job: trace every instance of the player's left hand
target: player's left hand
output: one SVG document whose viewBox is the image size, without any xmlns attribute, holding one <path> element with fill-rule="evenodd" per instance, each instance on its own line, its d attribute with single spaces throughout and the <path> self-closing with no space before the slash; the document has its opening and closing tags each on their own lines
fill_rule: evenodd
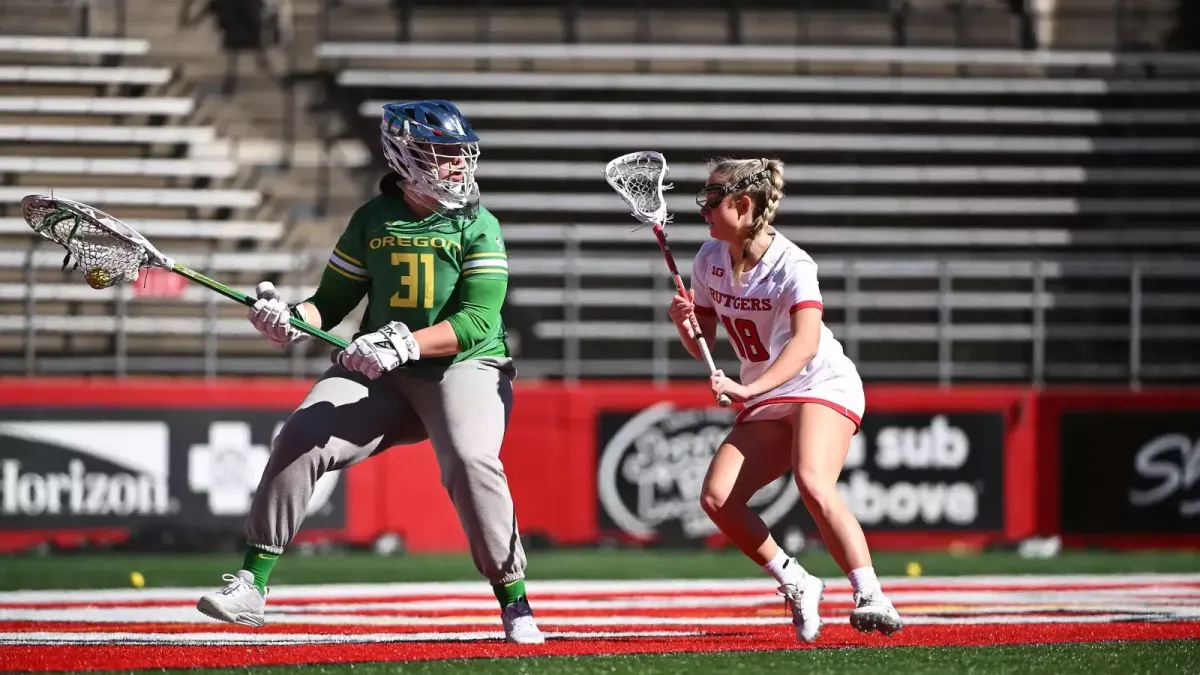
<svg viewBox="0 0 1200 675">
<path fill-rule="evenodd" d="M 753 397 L 747 386 L 738 383 L 730 379 L 724 375 L 723 371 L 717 370 L 711 375 L 710 380 L 714 397 L 724 394 L 728 396 L 733 402 L 741 402 Z"/>
<path fill-rule="evenodd" d="M 390 371 L 420 357 L 420 350 L 415 338 L 405 324 L 398 322 L 391 322 L 373 333 L 363 334 L 337 355 L 337 363 L 347 370 L 358 372 L 373 380 Z"/>
</svg>

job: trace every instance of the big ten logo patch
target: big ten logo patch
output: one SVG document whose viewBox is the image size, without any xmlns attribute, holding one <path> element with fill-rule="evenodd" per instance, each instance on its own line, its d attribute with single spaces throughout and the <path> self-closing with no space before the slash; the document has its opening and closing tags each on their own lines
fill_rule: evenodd
<svg viewBox="0 0 1200 675">
<path fill-rule="evenodd" d="M 719 266 L 713 265 L 710 268 L 710 275 L 714 277 L 721 278 L 725 277 L 725 270 Z"/>
</svg>

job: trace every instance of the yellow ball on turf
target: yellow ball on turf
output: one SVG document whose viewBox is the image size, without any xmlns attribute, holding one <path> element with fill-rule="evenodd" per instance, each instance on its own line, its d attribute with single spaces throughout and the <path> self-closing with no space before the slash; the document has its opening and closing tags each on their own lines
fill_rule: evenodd
<svg viewBox="0 0 1200 675">
<path fill-rule="evenodd" d="M 906 568 L 906 572 L 907 576 L 912 577 L 916 577 L 921 575 L 922 571 L 921 565 L 917 562 L 909 562 Z"/>
<path fill-rule="evenodd" d="M 132 586 L 136 588 L 140 588 L 144 587 L 145 583 L 144 577 L 141 573 L 137 571 L 133 571 L 130 575 L 130 582 Z"/>
</svg>

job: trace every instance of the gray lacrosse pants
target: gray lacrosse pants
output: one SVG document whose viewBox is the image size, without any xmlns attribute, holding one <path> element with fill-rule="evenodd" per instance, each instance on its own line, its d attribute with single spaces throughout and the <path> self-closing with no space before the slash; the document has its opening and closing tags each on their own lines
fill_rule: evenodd
<svg viewBox="0 0 1200 675">
<path fill-rule="evenodd" d="M 468 540 L 475 567 L 493 583 L 505 583 L 523 578 L 526 564 L 508 484 L 499 455 L 512 404 L 513 365 L 509 358 L 485 358 L 462 361 L 437 374 L 421 376 L 397 369 L 374 381 L 334 365 L 319 378 L 297 410 L 290 416 L 273 443 L 271 454 L 254 497 L 245 530 L 248 544 L 281 554 L 300 528 L 316 482 L 326 471 L 343 469 L 394 446 L 430 440 L 439 464 L 442 483 L 448 492 Z"/>
</svg>

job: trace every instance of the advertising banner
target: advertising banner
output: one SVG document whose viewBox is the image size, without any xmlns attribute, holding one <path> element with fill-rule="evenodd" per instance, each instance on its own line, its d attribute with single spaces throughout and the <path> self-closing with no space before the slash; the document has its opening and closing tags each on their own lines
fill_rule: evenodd
<svg viewBox="0 0 1200 675">
<path fill-rule="evenodd" d="M 166 522 L 176 526 L 239 530 L 269 455 L 270 444 L 288 412 L 206 409 L 62 407 L 0 408 L 0 529 L 29 529 L 147 525 Z M 324 529 L 341 527 L 346 523 L 345 492 L 339 472 L 330 472 L 317 482 L 305 526 Z"/>
<path fill-rule="evenodd" d="M 1003 413 L 903 413 L 881 412 L 865 416 L 861 431 L 853 439 L 837 488 L 867 531 L 1001 531 L 1004 527 L 1004 461 L 1005 419 Z M 664 536 L 700 539 L 718 531 L 699 504 L 703 481 L 713 455 L 732 425 L 734 413 L 720 408 L 679 408 L 665 401 L 634 412 L 602 410 L 597 413 L 597 492 L 600 530 L 643 540 Z M 760 489 L 748 503 L 782 542 L 799 531 L 809 533 L 816 530 L 789 471 Z M 782 447 L 775 450 L 788 456 L 791 448 Z"/>
<path fill-rule="evenodd" d="M 1200 392 L 1185 390 L 1148 393 L 1091 389 L 1035 391 L 1006 387 L 926 387 L 876 386 L 867 388 L 867 411 L 838 481 L 839 493 L 856 514 L 875 550 L 1016 543 L 1031 536 L 1061 534 L 1066 542 L 1138 547 L 1200 543 Z M 42 541 L 117 541 L 132 528 L 159 525 L 220 531 L 240 530 L 275 434 L 310 386 L 303 380 L 61 379 L 0 380 L 0 550 L 23 550 Z M 589 545 L 618 538 L 685 546 L 726 544 L 700 506 L 702 484 L 713 454 L 733 423 L 735 411 L 717 408 L 705 383 L 605 382 L 589 383 L 520 382 L 500 455 L 524 533 L 558 545 Z M 466 550 L 459 520 L 441 482 L 436 456 L 427 442 L 390 450 L 321 479 L 299 536 L 369 545 L 383 534 L 398 534 L 411 552 Z M 762 486 L 749 503 L 784 544 L 817 532 L 789 471 Z"/>
<path fill-rule="evenodd" d="M 1061 445 L 1060 502 L 1062 531 L 1069 534 L 1139 534 L 1200 533 L 1200 409 L 1183 411 L 1068 411 L 1061 416 Z"/>
</svg>

